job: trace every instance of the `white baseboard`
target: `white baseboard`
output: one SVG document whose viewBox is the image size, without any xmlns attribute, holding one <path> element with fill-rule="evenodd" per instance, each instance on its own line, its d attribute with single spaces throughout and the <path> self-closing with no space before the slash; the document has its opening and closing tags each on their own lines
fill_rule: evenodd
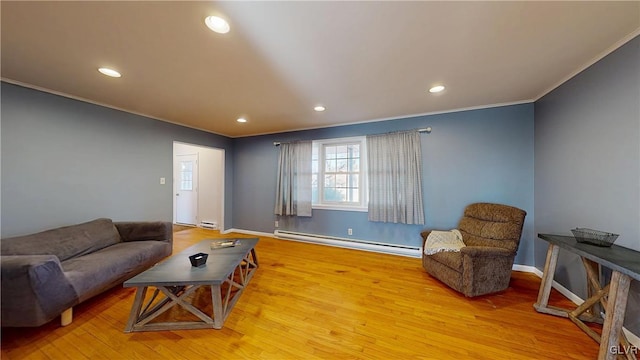
<svg viewBox="0 0 640 360">
<path fill-rule="evenodd" d="M 533 266 L 529 266 L 525 265 L 514 264 L 512 268 L 512 270 L 517 271 L 532 273 L 536 273 L 537 275 L 541 277 L 541 272 L 538 274 L 539 270 Z"/>
<path fill-rule="evenodd" d="M 269 237 L 274 238 L 274 235 L 271 233 L 260 232 L 248 230 L 239 229 L 231 228 L 232 229 L 228 229 L 221 231 L 221 234 L 226 234 L 234 232 L 248 235 L 265 237 Z"/>
<path fill-rule="evenodd" d="M 640 337 L 639 337 L 625 328 L 623 326 L 622 330 L 625 334 L 630 344 L 638 348 L 640 348 Z"/>
<path fill-rule="evenodd" d="M 365 244 L 355 243 L 355 245 L 350 243 L 325 241 L 320 242 L 316 241 L 306 241 L 302 239 L 290 239 L 277 236 L 271 233 L 260 232 L 233 228 L 220 232 L 223 234 L 234 232 L 255 236 L 269 237 L 283 240 L 304 242 L 320 244 L 331 246 L 368 251 L 383 253 L 387 254 L 405 256 L 417 258 L 421 258 L 421 249 L 416 252 L 412 248 L 409 252 L 399 253 L 389 252 L 389 249 L 382 247 L 378 247 Z M 581 298 L 554 280 L 551 286 L 576 305 L 582 304 L 585 300 Z M 515 271 L 526 272 L 535 274 L 542 279 L 543 272 L 534 266 L 514 264 L 512 268 Z M 639 337 L 623 327 L 623 331 L 629 341 L 632 345 L 640 348 L 640 337 Z"/>
</svg>

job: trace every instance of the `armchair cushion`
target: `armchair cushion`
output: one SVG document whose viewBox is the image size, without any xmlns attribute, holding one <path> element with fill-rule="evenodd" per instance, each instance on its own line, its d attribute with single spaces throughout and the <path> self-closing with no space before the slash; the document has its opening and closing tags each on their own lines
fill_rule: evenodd
<svg viewBox="0 0 640 360">
<path fill-rule="evenodd" d="M 440 252 L 433 255 L 429 256 L 429 258 L 440 263 L 441 264 L 446 266 L 457 272 L 462 272 L 463 268 L 463 257 L 460 252 Z"/>
</svg>

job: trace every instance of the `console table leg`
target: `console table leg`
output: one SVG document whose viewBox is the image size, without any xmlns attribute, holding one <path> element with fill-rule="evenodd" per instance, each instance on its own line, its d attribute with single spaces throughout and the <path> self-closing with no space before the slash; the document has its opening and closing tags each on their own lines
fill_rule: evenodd
<svg viewBox="0 0 640 360">
<path fill-rule="evenodd" d="M 549 244 L 542 278 L 537 301 L 533 308 L 540 312 L 546 312 L 547 307 L 552 285 L 558 258 L 559 248 L 557 245 Z"/>
<path fill-rule="evenodd" d="M 609 290 L 605 319 L 603 327 L 600 346 L 598 356 L 598 360 L 614 360 L 617 356 L 617 351 L 611 350 L 618 350 L 619 343 L 619 339 L 626 309 L 629 288 L 630 286 L 630 277 L 617 271 L 613 271 L 612 277 Z"/>
<path fill-rule="evenodd" d="M 581 257 L 584 266 L 586 271 L 587 277 L 587 299 L 591 298 L 598 293 L 602 288 L 600 280 L 600 264 L 597 263 L 584 257 Z M 595 303 L 586 311 L 586 313 L 595 317 L 599 317 L 599 312 L 597 308 L 597 303 Z M 599 298 L 603 309 L 606 307 L 604 297 Z"/>
</svg>

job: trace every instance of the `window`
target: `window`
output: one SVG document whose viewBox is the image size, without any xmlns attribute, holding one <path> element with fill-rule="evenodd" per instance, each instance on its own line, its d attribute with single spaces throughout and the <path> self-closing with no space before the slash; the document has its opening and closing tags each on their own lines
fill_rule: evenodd
<svg viewBox="0 0 640 360">
<path fill-rule="evenodd" d="M 353 138 L 345 138 L 313 141 L 312 152 L 312 202 L 313 208 L 342 210 L 367 211 L 366 160 L 366 137 L 355 137 Z"/>
<path fill-rule="evenodd" d="M 181 181 L 180 182 L 180 190 L 189 191 L 193 190 L 193 161 L 181 161 L 180 174 Z"/>
</svg>

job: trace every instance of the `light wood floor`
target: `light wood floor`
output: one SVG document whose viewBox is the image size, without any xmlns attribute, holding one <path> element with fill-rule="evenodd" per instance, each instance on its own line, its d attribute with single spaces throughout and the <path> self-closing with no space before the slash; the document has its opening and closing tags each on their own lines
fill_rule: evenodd
<svg viewBox="0 0 640 360">
<path fill-rule="evenodd" d="M 57 320 L 36 329 L 2 328 L 1 359 L 331 359 L 596 359 L 598 345 L 568 320 L 538 313 L 533 308 L 540 280 L 533 274 L 514 272 L 510 288 L 501 294 L 468 299 L 451 290 L 425 273 L 417 259 L 266 238 L 261 238 L 257 248 L 260 267 L 221 330 L 196 330 L 123 333 L 134 295 L 134 289 L 117 287 L 74 308 L 74 322 L 66 327 L 60 327 Z M 217 232 L 195 228 L 175 233 L 174 253 L 204 238 L 220 237 Z M 554 290 L 550 303 L 561 307 L 572 304 Z"/>
</svg>

